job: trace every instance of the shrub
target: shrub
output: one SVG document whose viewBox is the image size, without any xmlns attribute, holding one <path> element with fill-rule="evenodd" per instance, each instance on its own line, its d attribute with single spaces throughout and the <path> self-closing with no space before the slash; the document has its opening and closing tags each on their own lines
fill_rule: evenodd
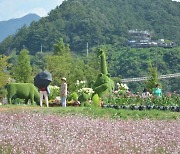
<svg viewBox="0 0 180 154">
<path fill-rule="evenodd" d="M 77 80 L 75 84 L 76 90 L 78 93 L 78 90 L 86 87 L 86 81 L 81 80 L 83 81 L 81 81 Z"/>
<path fill-rule="evenodd" d="M 0 95 L 1 97 L 5 97 L 7 94 L 7 88 L 6 90 L 3 86 L 3 88 L 0 88 Z"/>
<path fill-rule="evenodd" d="M 50 100 L 53 99 L 54 99 L 58 96 L 60 95 L 60 87 L 56 86 L 49 85 L 51 86 L 49 86 L 50 92 L 49 96 L 48 96 Z"/>
<path fill-rule="evenodd" d="M 89 98 L 90 100 L 91 96 L 91 95 L 84 93 L 83 93 L 79 96 L 78 100 L 79 100 L 81 104 L 88 101 Z"/>
<path fill-rule="evenodd" d="M 72 100 L 77 101 L 78 99 L 78 94 L 75 92 L 74 92 L 70 95 L 72 95 Z"/>
<path fill-rule="evenodd" d="M 79 90 L 78 91 L 79 94 L 86 93 L 84 94 L 92 95 L 94 92 L 92 88 L 82 88 Z"/>
<path fill-rule="evenodd" d="M 124 96 L 128 91 L 129 87 L 125 84 L 121 83 L 117 83 L 117 90 L 113 92 L 118 96 Z"/>
<path fill-rule="evenodd" d="M 94 92 L 92 88 L 83 88 L 79 90 L 78 91 L 79 95 L 80 95 L 78 99 L 79 100 L 81 104 L 85 102 L 86 102 L 91 99 L 92 95 Z"/>
<path fill-rule="evenodd" d="M 102 106 L 101 105 L 101 102 L 99 97 L 98 94 L 96 94 L 92 97 L 93 105 L 93 106 L 98 107 Z"/>
</svg>

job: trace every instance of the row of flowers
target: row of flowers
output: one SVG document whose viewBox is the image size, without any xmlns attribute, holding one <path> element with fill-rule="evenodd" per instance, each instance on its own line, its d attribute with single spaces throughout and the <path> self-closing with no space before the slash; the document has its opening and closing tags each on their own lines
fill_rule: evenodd
<svg viewBox="0 0 180 154">
<path fill-rule="evenodd" d="M 107 95 L 105 95 L 107 96 L 103 97 L 103 100 L 104 104 L 109 105 L 107 104 L 120 105 L 134 105 L 132 104 L 139 105 L 137 104 L 145 106 L 149 105 L 152 106 L 154 105 L 159 106 L 180 106 L 180 96 L 175 94 L 173 94 L 170 96 L 164 95 L 160 98 L 154 97 L 143 98 L 139 95 L 135 95 L 132 97 L 128 96 L 120 97 L 115 94 L 109 94 Z"/>
<path fill-rule="evenodd" d="M 104 105 L 101 107 L 105 108 L 109 108 L 120 109 L 124 109 L 137 110 L 141 110 L 139 111 L 144 110 L 148 110 L 153 109 L 165 111 L 168 110 L 175 112 L 180 112 L 180 107 L 178 106 L 161 106 L 151 105 L 153 106 L 149 105 L 145 105 L 147 106 L 141 105 L 134 105 L 136 104 L 132 105 L 121 105 L 123 106 L 119 105 L 115 105 L 109 104 L 108 105 Z"/>
<path fill-rule="evenodd" d="M 180 104 L 180 96 L 174 93 L 173 94 L 169 93 L 167 95 L 163 95 L 161 98 L 153 97 L 151 94 L 151 97 L 145 98 L 143 98 L 141 94 L 134 94 L 130 92 L 128 86 L 125 84 L 121 83 L 117 83 L 116 86 L 116 90 L 112 94 L 108 94 L 102 98 L 102 100 L 103 104 L 108 106 L 109 105 L 121 106 L 120 108 L 122 108 L 122 106 L 140 106 L 140 105 L 145 106 L 151 106 L 151 108 L 153 108 L 152 106 L 159 106 L 159 107 L 163 106 L 166 108 L 168 108 L 168 106 L 172 106 L 176 107 L 177 105 L 179 108 Z M 87 88 L 86 81 L 81 81 L 77 80 L 76 84 L 75 82 L 76 91 L 73 92 L 68 94 L 68 100 L 70 101 L 75 100 L 73 101 L 77 101 L 80 95 L 81 97 L 82 93 L 84 96 L 88 97 L 88 100 L 91 99 L 92 94 L 94 94 L 94 92 L 92 88 Z M 50 85 L 49 87 L 51 92 L 49 96 L 50 102 L 55 103 L 60 103 L 60 99 L 59 96 L 60 92 L 60 87 L 56 86 L 52 86 Z"/>
</svg>

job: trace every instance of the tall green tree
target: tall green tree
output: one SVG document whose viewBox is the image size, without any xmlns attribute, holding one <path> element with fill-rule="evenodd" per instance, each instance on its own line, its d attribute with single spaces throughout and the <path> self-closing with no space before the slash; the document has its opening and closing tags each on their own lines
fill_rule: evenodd
<svg viewBox="0 0 180 154">
<path fill-rule="evenodd" d="M 10 64 L 8 64 L 7 59 L 8 61 L 9 57 L 5 57 L 0 55 L 0 96 L 5 96 L 7 92 L 6 91 L 4 87 L 8 81 L 10 77 L 8 71 L 7 70 L 7 66 L 8 68 Z"/>
<path fill-rule="evenodd" d="M 67 53 L 63 55 L 55 55 L 47 56 L 46 58 L 47 70 L 51 72 L 53 77 L 53 81 L 52 84 L 60 86 L 62 77 L 66 77 L 67 78 L 68 88 L 69 91 L 73 91 L 77 80 L 84 80 L 88 82 L 89 83 L 96 78 L 97 74 L 97 70 L 90 65 L 86 64 L 82 57 L 76 57 L 71 54 L 73 53 Z"/>
<path fill-rule="evenodd" d="M 149 77 L 147 81 L 146 82 L 146 86 L 151 93 L 152 93 L 153 89 L 158 82 L 158 75 L 157 68 L 152 66 L 151 62 L 150 62 L 148 67 L 148 71 Z"/>
<path fill-rule="evenodd" d="M 32 68 L 30 62 L 30 58 L 29 53 L 26 49 L 22 49 L 19 56 L 18 57 L 17 64 L 13 69 L 13 76 L 16 81 L 17 82 L 21 82 L 25 83 L 32 82 Z"/>
<path fill-rule="evenodd" d="M 9 79 L 9 75 L 7 71 L 7 66 L 9 65 L 7 61 L 9 58 L 10 57 L 4 57 L 0 55 L 0 88 L 4 86 L 8 80 Z"/>
<path fill-rule="evenodd" d="M 90 62 L 87 64 L 85 63 L 85 59 L 81 58 L 83 57 L 78 57 L 73 54 L 70 50 L 68 45 L 64 44 L 63 40 L 64 39 L 60 38 L 59 42 L 55 44 L 54 45 L 54 55 L 47 56 L 46 58 L 46 62 L 47 66 L 45 67 L 52 73 L 53 79 L 53 80 L 52 84 L 56 84 L 56 85 L 60 86 L 61 82 L 61 77 L 67 77 L 68 87 L 69 90 L 73 90 L 74 86 L 75 86 L 74 83 L 76 83 L 76 80 L 93 80 L 97 73 L 96 74 L 96 69 L 93 69 L 92 65 Z"/>
<path fill-rule="evenodd" d="M 62 55 L 64 53 L 70 52 L 70 49 L 68 45 L 63 42 L 63 38 L 60 38 L 58 42 L 54 44 L 54 55 Z"/>
</svg>

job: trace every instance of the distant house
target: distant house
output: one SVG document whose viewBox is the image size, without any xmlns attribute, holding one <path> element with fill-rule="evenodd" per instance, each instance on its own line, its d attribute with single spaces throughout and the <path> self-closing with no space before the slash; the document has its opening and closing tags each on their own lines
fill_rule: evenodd
<svg viewBox="0 0 180 154">
<path fill-rule="evenodd" d="M 141 31 L 143 30 L 139 30 L 135 29 L 137 30 L 129 30 L 128 32 L 129 36 L 127 44 L 129 45 L 127 46 L 136 47 L 168 47 L 166 48 L 173 47 L 174 45 L 174 43 L 172 42 L 168 44 L 164 42 L 166 41 L 164 39 L 160 39 L 157 41 L 153 41 L 151 40 L 152 36 L 152 32 L 148 31 L 149 30 Z"/>
<path fill-rule="evenodd" d="M 131 40 L 141 41 L 142 40 L 146 41 L 150 41 L 152 36 L 150 32 L 149 31 L 135 30 L 129 30 L 129 33 L 128 31 Z"/>
</svg>

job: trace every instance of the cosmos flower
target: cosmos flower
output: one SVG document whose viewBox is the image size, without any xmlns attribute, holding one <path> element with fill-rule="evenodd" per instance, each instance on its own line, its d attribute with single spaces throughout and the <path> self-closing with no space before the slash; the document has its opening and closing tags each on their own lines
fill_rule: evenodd
<svg viewBox="0 0 180 154">
<path fill-rule="evenodd" d="M 147 154 L 156 153 L 179 153 L 180 149 L 180 119 L 174 120 L 151 120 L 147 119 L 141 120 L 116 120 L 101 118 L 92 118 L 84 116 L 74 115 L 70 115 L 62 116 L 54 114 L 46 114 L 29 111 L 25 111 L 20 111 L 0 112 L 0 152 L 3 153 L 23 154 L 46 153 L 50 154 L 59 153 L 69 153 L 74 154 L 85 153 L 89 154 L 94 153 L 104 154 L 105 153 L 138 153 L 142 154 L 147 153 Z"/>
</svg>

